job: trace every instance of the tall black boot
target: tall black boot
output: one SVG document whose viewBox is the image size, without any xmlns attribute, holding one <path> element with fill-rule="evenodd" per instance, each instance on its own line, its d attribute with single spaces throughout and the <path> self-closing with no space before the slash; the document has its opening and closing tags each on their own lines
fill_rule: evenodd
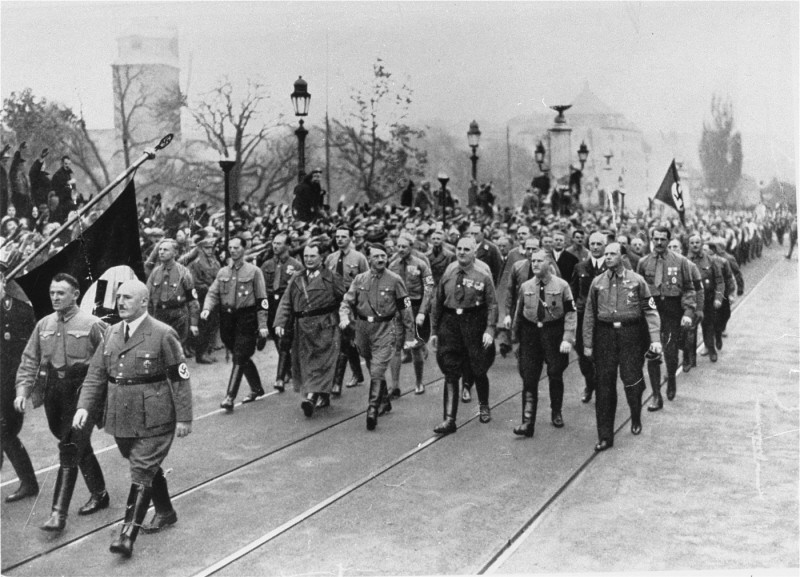
<svg viewBox="0 0 800 577">
<path fill-rule="evenodd" d="M 226 393 L 226 398 L 219 406 L 229 412 L 234 410 L 234 400 L 238 392 L 243 374 L 242 367 L 238 364 L 234 362 L 230 375 Z"/>
<path fill-rule="evenodd" d="M 80 462 L 79 467 L 90 492 L 90 498 L 87 503 L 80 508 L 78 512 L 79 515 L 89 515 L 108 507 L 110 503 L 110 499 L 106 487 L 102 471 L 95 455 L 89 446 Z"/>
<path fill-rule="evenodd" d="M 125 519 L 119 535 L 111 544 L 109 550 L 114 553 L 120 554 L 125 557 L 129 557 L 132 555 L 133 545 L 138 535 L 139 530 L 143 522 L 150 504 L 152 493 L 152 489 L 143 485 L 134 483 L 131 487 L 126 510 Z"/>
<path fill-rule="evenodd" d="M 391 412 L 392 408 L 391 399 L 390 395 L 388 391 L 387 381 L 384 379 L 381 380 L 380 393 L 379 416 L 387 413 Z"/>
<path fill-rule="evenodd" d="M 660 360 L 658 361 L 647 361 L 647 367 L 648 375 L 651 383 L 651 387 L 653 392 L 653 396 L 650 404 L 648 407 L 648 411 L 652 412 L 660 410 L 663 408 L 663 400 L 660 389 L 661 389 L 661 381 Z"/>
<path fill-rule="evenodd" d="M 284 392 L 286 383 L 289 379 L 290 371 L 290 352 L 286 351 L 279 351 L 279 355 L 276 373 L 276 380 L 274 388 L 280 392 Z"/>
<path fill-rule="evenodd" d="M 366 424 L 367 430 L 373 431 L 377 425 L 378 413 L 378 407 L 381 397 L 382 381 L 378 379 L 371 379 L 370 383 L 367 414 L 366 419 Z"/>
<path fill-rule="evenodd" d="M 45 531 L 60 532 L 65 528 L 68 511 L 78 474 L 78 466 L 73 466 L 69 467 L 61 466 L 59 469 L 54 492 L 51 516 L 40 528 Z"/>
<path fill-rule="evenodd" d="M 522 395 L 522 424 L 518 427 L 514 428 L 513 432 L 516 435 L 528 437 L 533 437 L 534 434 L 537 403 L 535 392 L 530 390 L 524 389 Z"/>
<path fill-rule="evenodd" d="M 177 522 L 177 514 L 172 506 L 167 484 L 162 468 L 160 469 L 152 481 L 152 500 L 155 510 L 154 515 L 150 523 L 142 526 L 142 531 L 146 533 L 154 533 Z"/>
<path fill-rule="evenodd" d="M 675 398 L 676 394 L 676 378 L 674 374 L 667 374 L 667 386 L 666 390 L 667 398 L 670 402 Z"/>
<path fill-rule="evenodd" d="M 9 460 L 17 474 L 20 484 L 17 490 L 13 493 L 7 496 L 5 500 L 8 503 L 15 502 L 30 496 L 36 496 L 39 492 L 39 485 L 29 456 L 24 446 L 16 436 L 3 439 L 3 450 L 8 456 Z"/>
<path fill-rule="evenodd" d="M 456 420 L 459 399 L 458 386 L 458 379 L 446 377 L 443 388 L 443 411 L 444 421 L 433 429 L 435 433 L 444 435 L 453 433 L 457 431 Z"/>
<path fill-rule="evenodd" d="M 243 376 L 246 378 L 251 391 L 243 400 L 242 403 L 248 403 L 252 402 L 265 394 L 257 368 L 251 359 L 247 359 L 241 366 Z"/>
<path fill-rule="evenodd" d="M 640 386 L 628 387 L 624 388 L 631 413 L 631 431 L 633 435 L 640 435 L 642 428 L 641 418 L 642 398 L 644 388 L 643 384 Z"/>
<path fill-rule="evenodd" d="M 335 366 L 332 390 L 331 389 L 332 394 L 337 395 L 341 394 L 343 381 L 348 362 L 347 356 L 341 352 L 340 352 L 337 358 Z"/>
</svg>

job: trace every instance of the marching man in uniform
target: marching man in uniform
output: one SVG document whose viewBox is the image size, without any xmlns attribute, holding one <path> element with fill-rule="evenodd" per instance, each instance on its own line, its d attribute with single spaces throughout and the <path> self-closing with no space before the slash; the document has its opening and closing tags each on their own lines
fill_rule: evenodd
<svg viewBox="0 0 800 577">
<path fill-rule="evenodd" d="M 594 449 L 599 452 L 612 447 L 614 442 L 614 422 L 617 403 L 616 379 L 618 367 L 631 413 L 631 433 L 637 436 L 641 431 L 641 407 L 642 395 L 645 388 L 642 367 L 642 355 L 646 351 L 653 357 L 661 356 L 662 348 L 660 341 L 660 322 L 655 301 L 651 296 L 646 281 L 640 276 L 624 267 L 619 243 L 611 243 L 605 247 L 605 263 L 607 270 L 593 280 L 587 299 L 583 327 L 584 355 L 594 359 L 596 370 L 596 415 L 599 440 Z M 642 328 L 645 321 L 649 339 Z"/>
<path fill-rule="evenodd" d="M 540 249 L 530 255 L 530 263 L 535 277 L 522 284 L 511 333 L 519 342 L 519 369 L 523 382 L 523 405 L 521 426 L 514 429 L 515 434 L 528 437 L 533 437 L 538 403 L 538 385 L 544 363 L 547 363 L 551 408 L 551 423 L 557 428 L 563 427 L 562 409 L 564 388 L 563 373 L 568 364 L 568 355 L 575 341 L 576 314 L 573 298 L 567 281 L 553 275 L 544 250 Z"/>
<path fill-rule="evenodd" d="M 87 515 L 109 507 L 109 499 L 102 471 L 91 445 L 91 434 L 100 414 L 96 411 L 87 417 L 87 426 L 80 431 L 71 431 L 73 417 L 76 412 L 79 392 L 90 362 L 97 349 L 102 350 L 103 334 L 107 327 L 104 321 L 78 308 L 79 284 L 76 278 L 64 273 L 55 274 L 50 286 L 50 297 L 54 312 L 38 322 L 25 347 L 17 374 L 15 409 L 24 414 L 29 397 L 34 408 L 44 404 L 49 427 L 54 436 L 59 439 L 60 466 L 53 495 L 52 514 L 41 530 L 58 532 L 64 529 L 79 469 L 91 494 L 90 500 L 79 510 L 79 515 Z"/>
<path fill-rule="evenodd" d="M 147 314 L 148 288 L 137 279 L 123 282 L 117 292 L 119 315 L 123 321 L 105 330 L 105 344 L 97 348 L 90 362 L 88 374 L 83 384 L 72 426 L 79 431 L 91 424 L 89 414 L 104 408 L 105 430 L 114 437 L 121 454 L 130 463 L 131 483 L 124 521 L 119 535 L 111 544 L 110 551 L 130 558 L 133 546 L 152 499 L 155 513 L 151 523 L 142 529 L 146 532 L 155 532 L 178 521 L 172 506 L 162 465 L 175 437 L 184 437 L 192 432 L 192 398 L 190 378 L 182 347 L 174 329 Z"/>
<path fill-rule="evenodd" d="M 437 352 L 437 362 L 445 377 L 443 395 L 444 421 L 434 429 L 435 434 L 452 434 L 457 430 L 456 421 L 458 405 L 458 384 L 461 377 L 468 373 L 474 380 L 479 401 L 480 423 L 488 423 L 491 419 L 489 400 L 489 384 L 487 372 L 494 359 L 494 335 L 498 314 L 498 306 L 491 274 L 486 268 L 475 266 L 476 242 L 472 237 L 462 237 L 458 242 L 456 252 L 457 262 L 450 266 L 444 274 L 434 296 L 431 320 L 431 345 Z"/>
<path fill-rule="evenodd" d="M 257 266 L 243 261 L 247 244 L 243 238 L 236 237 L 229 239 L 228 248 L 232 263 L 221 268 L 208 292 L 200 318 L 206 320 L 214 308 L 219 304 L 222 308 L 220 319 L 220 337 L 224 344 L 232 352 L 233 364 L 225 399 L 219 406 L 227 411 L 233 411 L 235 399 L 243 376 L 247 378 L 251 393 L 241 402 L 248 403 L 265 394 L 258 371 L 251 357 L 255 353 L 257 336 L 266 339 L 268 334 L 267 325 L 268 300 L 262 271 Z"/>
<path fill-rule="evenodd" d="M 374 244 L 368 248 L 370 271 L 356 275 L 340 306 L 340 327 L 343 331 L 354 319 L 356 327 L 356 345 L 361 356 L 365 359 L 370 375 L 370 386 L 366 425 L 368 430 L 374 430 L 377 423 L 379 402 L 382 406 L 380 414 L 392 410 L 385 378 L 385 374 L 395 349 L 396 339 L 402 336 L 395 322 L 403 324 L 406 337 L 405 347 L 413 347 L 416 341 L 408 337 L 414 334 L 411 304 L 405 285 L 400 277 L 387 269 L 387 254 L 384 245 Z M 400 319 L 395 319 L 396 313 L 400 313 Z"/>
</svg>

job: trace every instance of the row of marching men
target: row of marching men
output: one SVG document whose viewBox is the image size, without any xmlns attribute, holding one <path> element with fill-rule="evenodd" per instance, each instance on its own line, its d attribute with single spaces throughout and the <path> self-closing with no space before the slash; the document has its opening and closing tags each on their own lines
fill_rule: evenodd
<svg viewBox="0 0 800 577">
<path fill-rule="evenodd" d="M 442 233 L 433 233 L 431 251 L 424 256 L 413 248 L 413 237 L 401 236 L 391 263 L 382 244 L 371 244 L 365 256 L 351 248 L 351 233 L 346 227 L 336 231 L 337 251 L 322 260 L 322 247 L 312 242 L 304 248 L 302 264 L 288 256 L 284 235 L 273 238 L 273 256 L 259 268 L 245 261 L 246 239 L 231 238 L 229 245 L 230 264 L 218 270 L 204 297 L 200 320 L 220 309 L 220 336 L 234 358 L 222 407 L 231 412 L 242 378 L 246 378 L 251 390 L 244 403 L 265 394 L 251 357 L 270 332 L 280 353 L 275 388 L 281 390 L 290 379 L 302 394 L 301 410 L 309 417 L 341 392 L 346 365 L 350 363 L 355 386 L 364 380 L 359 357 L 365 360 L 370 377 L 366 429 L 373 430 L 397 393 L 402 352 L 411 350 L 417 393 L 424 393 L 422 370 L 428 337 L 444 376 L 443 421 L 433 429 L 438 434 L 455 433 L 458 403 L 471 400 L 471 384 L 476 388 L 481 424 L 491 421 L 488 371 L 494 360 L 496 334 L 510 328 L 511 342 L 519 342 L 518 361 L 523 383 L 522 418 L 515 435 L 534 436 L 540 375 L 547 366 L 552 426 L 563 427 L 563 375 L 570 351 L 576 347 L 586 384 L 584 403 L 595 394 L 599 452 L 613 446 L 618 371 L 631 412 L 632 434 L 640 434 L 645 361 L 654 392 L 650 411 L 662 409 L 660 367 L 663 356 L 667 366 L 667 398 L 674 398 L 679 342 L 692 342 L 685 336 L 701 322 L 706 348 L 713 362 L 721 342 L 718 320 L 738 290 L 726 260 L 712 254 L 720 247 L 692 236 L 689 259 L 669 250 L 670 230 L 658 228 L 652 234 L 653 252 L 639 259 L 635 274 L 621 245 L 596 232 L 589 237 L 589 255 L 574 264 L 570 284 L 559 276 L 561 255 L 539 248 L 537 239 L 525 239 L 523 253 L 496 295 L 495 282 L 500 274 L 490 257 L 492 246 L 476 227 L 458 242 L 454 255 L 444 247 Z M 38 323 L 25 348 L 16 381 L 15 410 L 22 415 L 28 402 L 45 404 L 51 429 L 59 441 L 61 462 L 50 517 L 42 529 L 62 531 L 79 469 L 92 495 L 78 513 L 90 514 L 109 506 L 109 496 L 89 439 L 94 424 L 104 422 L 130 465 L 132 482 L 123 528 L 110 550 L 129 557 L 139 529 L 156 532 L 177 522 L 161 465 L 174 437 L 191 433 L 191 387 L 178 331 L 157 319 L 158 310 L 173 310 L 164 294 L 188 307 L 180 321 L 194 328 L 196 289 L 162 272 L 147 283 L 128 281 L 118 291 L 120 323 L 110 328 L 77 308 L 77 282 L 68 275 L 57 276 L 50 287 L 54 313 Z M 34 474 L 13 460 L 21 485 L 7 500 L 12 502 L 39 493 Z M 144 526 L 144 515 L 152 500 L 156 510 L 152 522 Z M 694 360 L 684 352 L 684 371 Z M 391 371 L 392 390 L 387 386 L 386 371 Z"/>
</svg>

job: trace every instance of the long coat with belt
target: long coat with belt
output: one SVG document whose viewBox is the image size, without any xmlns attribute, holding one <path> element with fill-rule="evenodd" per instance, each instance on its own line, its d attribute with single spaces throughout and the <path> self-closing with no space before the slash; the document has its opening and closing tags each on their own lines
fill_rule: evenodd
<svg viewBox="0 0 800 577">
<path fill-rule="evenodd" d="M 329 393 L 332 387 L 335 368 L 340 347 L 339 320 L 338 309 L 347 288 L 343 278 L 322 267 L 309 280 L 309 271 L 295 273 L 281 299 L 275 318 L 274 327 L 287 328 L 288 323 L 293 323 L 294 331 L 292 347 L 292 376 L 295 390 L 305 393 Z M 314 314 L 320 311 L 328 311 L 321 314 Z"/>
</svg>

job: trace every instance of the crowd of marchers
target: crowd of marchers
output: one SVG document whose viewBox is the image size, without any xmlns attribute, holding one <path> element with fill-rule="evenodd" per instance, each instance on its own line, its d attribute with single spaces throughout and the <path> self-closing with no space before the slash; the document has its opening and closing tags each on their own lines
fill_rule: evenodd
<svg viewBox="0 0 800 577">
<path fill-rule="evenodd" d="M 123 526 L 110 551 L 129 557 L 140 528 L 151 533 L 177 523 L 161 465 L 175 436 L 188 436 L 192 426 L 190 362 L 213 365 L 222 346 L 230 353 L 231 367 L 217 371 L 222 409 L 232 413 L 243 380 L 250 389 L 240 402 L 249 404 L 267 393 L 265 383 L 282 393 L 289 385 L 300 394 L 299 410 L 308 418 L 332 406 L 345 388 L 364 387 L 367 430 L 373 431 L 399 395 L 402 365 L 412 365 L 416 395 L 425 394 L 425 361 L 433 355 L 443 375 L 443 420 L 432 429 L 438 434 L 456 433 L 458 405 L 477 399 L 479 423 L 491 423 L 491 369 L 498 355 L 517 365 L 521 379 L 521 420 L 512 434 L 534 438 L 542 371 L 547 373 L 551 426 L 561 429 L 571 417 L 563 414 L 564 372 L 574 350 L 583 380 L 582 402 L 595 402 L 599 452 L 613 447 L 618 376 L 631 412 L 631 434 L 640 434 L 646 372 L 653 394 L 648 411 L 663 410 L 662 366 L 668 401 L 677 396 L 676 372 L 696 367 L 697 339 L 710 362 L 720 361 L 732 305 L 745 289 L 741 269 L 775 241 L 789 244 L 789 258 L 797 239 L 796 218 L 783 206 L 752 211 L 692 210 L 682 219 L 638 211 L 584 210 L 578 199 L 526 199 L 519 207 L 497 207 L 489 189 L 482 188 L 478 205 L 463 207 L 454 195 L 431 194 L 429 182 L 403 187 L 398 203 L 329 206 L 315 170 L 296 188 L 293 205 L 236 203 L 225 235 L 224 220 L 214 208 L 180 201 L 167 208 L 157 195 L 139 202 L 140 237 L 147 282 L 131 279 L 118 286 L 114 310 L 81 311 L 78 281 L 66 273 L 48 279 L 53 313 L 36 322 L 25 295 L 13 281 L 3 285 L 2 443 L 21 483 L 5 502 L 19 501 L 40 492 L 36 474 L 19 436 L 25 409 L 42 405 L 59 448 L 60 464 L 50 515 L 42 530 L 63 531 L 79 470 L 91 495 L 77 513 L 87 515 L 110 506 L 102 471 L 91 447 L 91 429 L 104 424 L 130 465 L 131 485 Z M 2 263 L 5 268 L 19 262 L 59 224 L 34 218 L 32 204 L 23 216 L 12 202 L 2 223 Z M 262 374 L 252 357 L 272 342 L 278 358 L 275 374 Z M 46 259 L 99 216 L 92 212 L 37 260 Z M 143 523 L 151 501 L 156 509 L 151 523 Z"/>
</svg>

